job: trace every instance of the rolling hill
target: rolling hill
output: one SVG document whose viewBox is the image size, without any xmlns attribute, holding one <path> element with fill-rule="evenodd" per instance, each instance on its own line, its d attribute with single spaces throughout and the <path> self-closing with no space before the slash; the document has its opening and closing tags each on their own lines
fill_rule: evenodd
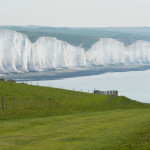
<svg viewBox="0 0 150 150">
<path fill-rule="evenodd" d="M 1 150 L 11 149 L 12 150 L 28 149 L 32 150 L 49 149 L 56 150 L 54 149 L 69 150 L 86 150 L 93 149 L 91 150 L 110 149 L 150 149 L 150 105 L 131 100 L 123 96 L 119 96 L 110 101 L 110 96 L 104 95 L 98 95 L 86 93 L 46 87 L 34 86 L 21 83 L 20 84 L 6 81 L 0 81 L 0 96 L 3 97 L 3 110 L 0 110 L 0 144 Z M 32 100 L 32 106 L 31 103 L 31 98 Z M 6 106 L 7 103 L 7 110 Z"/>
</svg>

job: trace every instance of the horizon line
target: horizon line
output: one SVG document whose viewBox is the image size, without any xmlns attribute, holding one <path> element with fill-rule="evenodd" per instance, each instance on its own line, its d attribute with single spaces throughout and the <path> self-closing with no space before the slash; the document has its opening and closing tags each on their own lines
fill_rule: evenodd
<svg viewBox="0 0 150 150">
<path fill-rule="evenodd" d="M 74 27 L 68 26 L 55 26 L 41 25 L 0 25 L 1 28 L 2 26 L 5 27 L 5 26 L 8 27 L 14 27 L 12 26 L 17 27 L 43 27 L 58 28 L 150 28 L 150 26 L 100 26 L 90 27 L 82 26 L 78 27 L 80 26 L 75 27 L 73 26 Z"/>
</svg>

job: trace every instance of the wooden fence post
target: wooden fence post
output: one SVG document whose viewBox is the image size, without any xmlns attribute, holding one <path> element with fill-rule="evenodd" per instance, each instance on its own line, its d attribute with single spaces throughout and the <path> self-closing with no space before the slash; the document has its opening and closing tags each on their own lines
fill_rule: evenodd
<svg viewBox="0 0 150 150">
<path fill-rule="evenodd" d="M 2 97 L 2 111 L 3 109 L 3 95 Z"/>
<path fill-rule="evenodd" d="M 40 97 L 40 108 L 42 103 L 42 102 Z"/>
<path fill-rule="evenodd" d="M 15 106 L 15 98 L 14 96 L 13 108 L 14 110 Z"/>
<path fill-rule="evenodd" d="M 20 109 L 21 107 L 21 96 L 20 98 Z"/>
<path fill-rule="evenodd" d="M 46 106 L 46 97 L 45 100 L 44 106 Z"/>
<path fill-rule="evenodd" d="M 30 101 L 31 103 L 31 108 L 32 106 L 32 97 Z"/>
<path fill-rule="evenodd" d="M 118 91 L 116 91 L 116 95 L 118 96 Z"/>
<path fill-rule="evenodd" d="M 37 103 L 37 98 L 35 98 L 35 107 Z"/>
<path fill-rule="evenodd" d="M 49 100 L 49 107 L 50 105 L 50 98 Z"/>
<path fill-rule="evenodd" d="M 27 98 L 25 101 L 25 108 L 27 108 Z"/>
<path fill-rule="evenodd" d="M 7 96 L 6 103 L 6 110 L 7 110 L 8 98 Z"/>
</svg>

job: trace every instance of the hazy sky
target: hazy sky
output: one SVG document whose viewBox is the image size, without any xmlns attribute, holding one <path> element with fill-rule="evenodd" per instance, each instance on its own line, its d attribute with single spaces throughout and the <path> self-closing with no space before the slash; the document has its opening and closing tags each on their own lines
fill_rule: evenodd
<svg viewBox="0 0 150 150">
<path fill-rule="evenodd" d="M 0 25 L 33 25 L 56 26 L 61 26 L 82 27 L 88 27 L 123 26 L 150 26 L 150 0 L 0 0 Z"/>
</svg>

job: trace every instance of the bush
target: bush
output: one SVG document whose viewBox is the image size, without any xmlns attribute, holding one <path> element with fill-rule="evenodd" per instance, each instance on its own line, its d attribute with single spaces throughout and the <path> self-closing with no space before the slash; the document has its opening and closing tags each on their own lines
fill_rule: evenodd
<svg viewBox="0 0 150 150">
<path fill-rule="evenodd" d="M 0 81 L 3 81 L 4 83 L 5 79 L 4 78 L 0 78 Z"/>
<path fill-rule="evenodd" d="M 11 82 L 15 83 L 17 81 L 10 79 L 12 80 L 8 80 L 6 81 Z"/>
</svg>

